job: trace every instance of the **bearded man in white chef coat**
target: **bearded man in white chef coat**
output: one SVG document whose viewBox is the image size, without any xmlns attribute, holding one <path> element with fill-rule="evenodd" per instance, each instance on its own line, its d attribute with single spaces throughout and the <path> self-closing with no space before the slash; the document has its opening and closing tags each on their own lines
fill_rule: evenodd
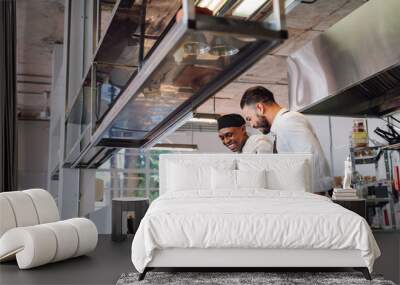
<svg viewBox="0 0 400 285">
<path fill-rule="evenodd" d="M 330 169 L 320 143 L 311 125 L 307 119 L 303 114 L 282 108 L 274 99 L 273 93 L 267 89 L 261 86 L 257 86 L 248 89 L 241 98 L 240 106 L 246 120 L 250 122 L 251 126 L 259 130 L 263 133 L 270 133 L 274 137 L 273 148 L 273 153 L 312 153 L 314 160 L 314 173 L 315 177 L 314 186 L 314 192 L 325 192 L 332 189 L 332 178 L 330 174 Z"/>
<path fill-rule="evenodd" d="M 218 121 L 218 134 L 223 144 L 233 152 L 244 153 L 272 153 L 273 147 L 273 143 L 267 136 L 263 135 L 256 135 L 248 136 L 245 125 L 246 123 L 242 116 L 238 114 L 229 114 L 220 117 L 217 121 Z"/>
</svg>

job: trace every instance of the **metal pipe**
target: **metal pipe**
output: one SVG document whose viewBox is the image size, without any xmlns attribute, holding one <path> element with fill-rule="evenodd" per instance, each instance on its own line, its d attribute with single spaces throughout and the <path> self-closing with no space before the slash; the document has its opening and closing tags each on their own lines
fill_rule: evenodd
<svg viewBox="0 0 400 285">
<path fill-rule="evenodd" d="M 216 16 L 223 16 L 228 13 L 231 12 L 232 8 L 236 6 L 242 2 L 243 0 L 242 1 L 232 0 L 227 0 L 223 5 L 218 11 L 216 14 Z"/>
<path fill-rule="evenodd" d="M 51 79 L 52 77 L 51 75 L 47 75 L 35 74 L 19 73 L 18 72 L 17 76 L 30 77 L 35 77 L 46 78 Z"/>
<path fill-rule="evenodd" d="M 283 0 L 273 0 L 273 16 L 274 18 L 273 27 L 274 25 L 275 29 L 280 30 L 286 29 L 286 24 L 285 5 L 285 1 Z"/>
<path fill-rule="evenodd" d="M 34 95 L 44 95 L 44 92 L 40 92 L 28 91 L 17 91 L 17 94 L 21 94 Z"/>
<path fill-rule="evenodd" d="M 183 14 L 182 21 L 187 25 L 189 20 L 194 20 L 195 18 L 195 8 L 193 0 L 182 0 L 182 8 Z"/>
<path fill-rule="evenodd" d="M 24 84 L 28 84 L 43 85 L 51 85 L 51 82 L 36 81 L 22 80 L 17 80 L 17 83 Z"/>
<path fill-rule="evenodd" d="M 139 69 L 141 68 L 144 58 L 144 46 L 145 38 L 146 18 L 146 12 L 147 0 L 143 0 L 140 12 L 140 36 L 139 55 Z"/>
</svg>

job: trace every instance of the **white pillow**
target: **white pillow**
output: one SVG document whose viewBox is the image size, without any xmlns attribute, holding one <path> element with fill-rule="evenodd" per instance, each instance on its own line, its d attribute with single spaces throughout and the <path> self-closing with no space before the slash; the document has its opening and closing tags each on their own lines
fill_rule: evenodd
<svg viewBox="0 0 400 285">
<path fill-rule="evenodd" d="M 308 177 L 310 172 L 309 166 L 307 162 L 303 160 L 276 159 L 272 158 L 267 160 L 259 159 L 252 161 L 244 159 L 238 159 L 238 166 L 239 170 L 245 170 L 249 171 L 262 169 L 266 170 L 267 189 L 276 190 L 301 191 L 306 191 L 309 187 L 310 182 Z"/>
<path fill-rule="evenodd" d="M 211 171 L 211 186 L 212 190 L 227 190 L 231 191 L 236 189 L 236 172 L 235 170 L 227 169 L 220 169 L 212 168 Z"/>
<path fill-rule="evenodd" d="M 211 185 L 210 183 L 210 167 L 190 166 L 182 164 L 174 163 L 170 163 L 168 170 L 168 179 L 169 189 L 172 191 L 181 191 L 197 189 L 209 189 Z M 203 179 L 207 177 L 209 177 L 209 179 Z"/>
<path fill-rule="evenodd" d="M 267 184 L 266 175 L 266 170 L 240 170 L 218 169 L 212 168 L 211 173 L 211 180 L 212 182 L 211 189 L 219 191 L 223 190 L 228 191 L 239 190 L 245 188 L 266 188 Z"/>
<path fill-rule="evenodd" d="M 167 166 L 168 167 L 167 172 L 168 175 L 167 180 L 167 191 L 206 190 L 211 190 L 211 168 L 220 169 L 234 169 L 235 165 L 235 160 L 229 161 L 223 161 L 211 162 L 207 165 L 207 161 L 202 162 L 198 161 L 183 161 L 169 162 Z"/>
<path fill-rule="evenodd" d="M 236 170 L 236 174 L 237 188 L 267 188 L 267 172 L 264 168 L 263 170 Z"/>
<path fill-rule="evenodd" d="M 268 188 L 272 189 L 294 191 L 301 191 L 305 192 L 307 188 L 308 183 L 305 168 L 306 164 L 303 162 L 301 163 L 296 163 L 290 164 L 290 167 L 288 167 L 287 171 L 283 171 L 280 169 L 270 169 L 267 173 Z"/>
</svg>

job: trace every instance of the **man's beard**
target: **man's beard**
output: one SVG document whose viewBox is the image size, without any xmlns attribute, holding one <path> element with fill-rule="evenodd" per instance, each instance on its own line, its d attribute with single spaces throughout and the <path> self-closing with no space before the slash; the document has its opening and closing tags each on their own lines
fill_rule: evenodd
<svg viewBox="0 0 400 285">
<path fill-rule="evenodd" d="M 268 134 L 270 131 L 271 126 L 264 116 L 258 115 L 257 116 L 257 120 L 258 118 L 256 125 L 254 126 L 253 127 L 257 129 L 264 134 Z"/>
</svg>

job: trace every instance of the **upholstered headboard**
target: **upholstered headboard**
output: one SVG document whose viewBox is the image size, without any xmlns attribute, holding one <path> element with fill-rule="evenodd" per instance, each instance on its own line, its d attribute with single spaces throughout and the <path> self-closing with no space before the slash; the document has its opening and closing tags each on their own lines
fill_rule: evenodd
<svg viewBox="0 0 400 285">
<path fill-rule="evenodd" d="M 299 170 L 300 166 L 304 170 L 301 175 L 304 176 L 305 186 L 302 191 L 313 192 L 313 178 L 312 155 L 307 153 L 303 154 L 164 154 L 160 155 L 159 173 L 160 181 L 160 196 L 170 190 L 171 179 L 177 179 L 181 173 L 170 173 L 176 169 L 176 165 L 184 165 L 186 170 L 198 167 L 209 167 L 225 165 L 228 168 L 250 170 L 266 169 L 274 173 L 274 190 L 287 190 L 283 186 L 279 186 L 280 182 L 287 182 L 288 177 L 294 177 Z M 212 179 L 206 173 L 202 178 L 202 180 Z"/>
</svg>

